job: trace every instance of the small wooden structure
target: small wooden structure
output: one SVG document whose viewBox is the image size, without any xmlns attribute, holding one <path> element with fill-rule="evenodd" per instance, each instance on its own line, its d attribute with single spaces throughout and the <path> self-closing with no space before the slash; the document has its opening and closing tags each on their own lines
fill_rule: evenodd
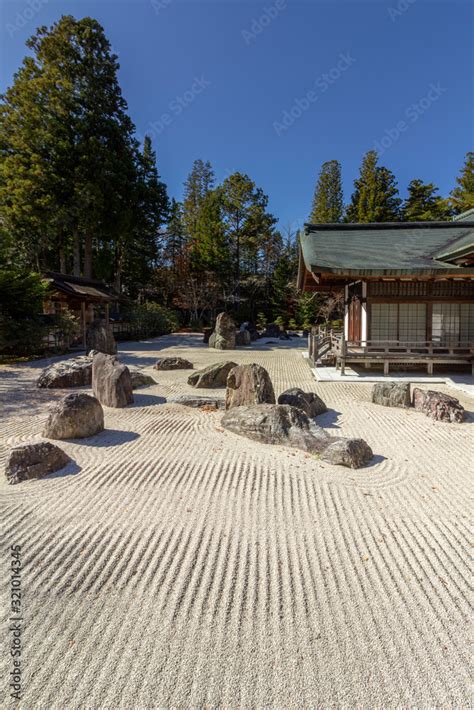
<svg viewBox="0 0 474 710">
<path fill-rule="evenodd" d="M 120 297 L 102 281 L 89 279 L 55 272 L 47 272 L 42 275 L 48 283 L 48 296 L 43 308 L 45 314 L 55 314 L 66 308 L 72 312 L 80 321 L 81 341 L 84 347 L 86 346 L 86 330 L 89 323 L 99 316 L 109 322 L 109 314 L 110 304 L 117 303 Z"/>
<path fill-rule="evenodd" d="M 344 327 L 341 333 L 328 332 L 313 328 L 309 338 L 309 354 L 314 365 L 332 357 L 343 375 L 346 363 L 362 363 L 369 368 L 374 364 L 381 363 L 387 375 L 391 364 L 426 364 L 428 373 L 432 373 L 434 364 L 473 364 L 474 354 L 474 209 L 451 222 L 306 225 L 300 240 L 300 254 L 298 284 L 301 290 L 319 292 L 345 291 Z"/>
</svg>

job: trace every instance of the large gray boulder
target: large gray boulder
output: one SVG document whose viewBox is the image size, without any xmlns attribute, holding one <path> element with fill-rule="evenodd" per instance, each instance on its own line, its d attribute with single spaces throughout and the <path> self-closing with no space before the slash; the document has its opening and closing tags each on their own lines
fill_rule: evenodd
<svg viewBox="0 0 474 710">
<path fill-rule="evenodd" d="M 458 399 L 437 391 L 426 391 L 419 388 L 414 388 L 413 393 L 413 405 L 415 409 L 422 412 L 431 418 L 438 421 L 455 422 L 459 423 L 463 421 L 465 415 L 465 411 Z"/>
<path fill-rule="evenodd" d="M 299 409 L 288 405 L 268 404 L 258 404 L 258 405 L 234 407 L 225 413 L 221 421 L 222 426 L 229 431 L 266 444 L 277 444 L 297 448 L 314 453 L 319 453 L 324 449 L 330 438 L 322 428 L 310 423 L 306 414 Z"/>
<path fill-rule="evenodd" d="M 231 370 L 227 379 L 226 402 L 226 409 L 230 409 L 234 407 L 245 406 L 264 403 L 275 404 L 276 401 L 273 386 L 269 375 L 265 368 L 257 364 L 251 364 L 247 365 L 240 365 Z"/>
<path fill-rule="evenodd" d="M 55 363 L 45 368 L 41 373 L 37 380 L 37 387 L 42 388 L 65 388 L 86 386 L 91 384 L 92 376 L 92 359 L 87 356 L 80 356 L 78 357 Z"/>
<path fill-rule="evenodd" d="M 88 350 L 95 350 L 101 353 L 114 354 L 117 352 L 117 347 L 110 324 L 103 319 L 96 319 L 89 324 L 86 330 L 86 345 Z"/>
<path fill-rule="evenodd" d="M 154 366 L 155 369 L 167 371 L 171 370 L 186 369 L 193 369 L 193 364 L 189 361 L 180 357 L 164 357 L 158 359 Z"/>
<path fill-rule="evenodd" d="M 132 389 L 134 390 L 144 386 L 155 385 L 157 384 L 156 380 L 150 375 L 144 372 L 138 367 L 129 366 L 128 368 L 130 373 L 132 384 Z"/>
<path fill-rule="evenodd" d="M 7 479 L 10 484 L 15 484 L 28 479 L 39 478 L 62 469 L 69 463 L 70 459 L 68 455 L 61 449 L 57 446 L 49 442 L 36 442 L 18 445 L 11 449 L 8 455 L 5 470 L 5 474 Z"/>
<path fill-rule="evenodd" d="M 317 454 L 323 460 L 333 464 L 341 465 L 352 468 L 359 468 L 367 464 L 373 456 L 372 450 L 363 439 L 346 439 L 339 437 L 332 437 L 323 429 L 310 420 L 301 409 L 287 405 L 260 404 L 249 406 L 240 406 L 227 411 L 221 421 L 222 426 L 229 431 L 266 444 L 275 444 L 297 448 L 310 453 Z"/>
<path fill-rule="evenodd" d="M 340 465 L 356 469 L 364 466 L 372 459 L 373 455 L 372 449 L 363 439 L 331 437 L 331 440 L 321 453 L 320 458 L 323 460 L 333 464 Z"/>
<path fill-rule="evenodd" d="M 381 382 L 374 384 L 372 391 L 372 402 L 378 404 L 385 406 L 408 408 L 411 406 L 410 390 L 410 382 Z"/>
<path fill-rule="evenodd" d="M 321 398 L 316 393 L 310 392 L 306 393 L 302 390 L 298 388 L 295 388 L 284 391 L 278 398 L 278 404 L 287 404 L 298 408 L 305 412 L 308 417 L 312 418 L 327 411 L 327 407 Z"/>
<path fill-rule="evenodd" d="M 188 384 L 197 388 L 215 388 L 225 386 L 227 382 L 227 378 L 230 371 L 237 366 L 235 362 L 229 361 L 221 363 L 216 363 L 194 373 L 188 377 Z"/>
<path fill-rule="evenodd" d="M 269 323 L 261 335 L 261 337 L 274 338 L 279 338 L 283 331 L 280 326 L 275 323 Z"/>
<path fill-rule="evenodd" d="M 49 416 L 43 432 L 44 438 L 57 439 L 73 439 L 86 438 L 104 430 L 104 414 L 101 404 L 96 398 L 84 393 L 71 393 L 56 403 Z"/>
<path fill-rule="evenodd" d="M 250 321 L 245 321 L 247 322 L 243 322 L 240 326 L 240 331 L 247 331 L 250 333 L 251 341 L 255 341 L 256 340 L 260 337 L 258 332 L 254 323 Z"/>
<path fill-rule="evenodd" d="M 106 406 L 118 408 L 124 407 L 133 402 L 132 382 L 130 372 L 126 366 L 120 363 L 118 359 L 114 356 L 100 353 L 94 356 L 92 372 L 92 387 L 94 394 L 101 403 Z"/>
<path fill-rule="evenodd" d="M 232 318 L 227 313 L 223 312 L 217 316 L 215 328 L 209 339 L 209 347 L 221 350 L 235 349 L 236 341 L 236 326 Z"/>
</svg>

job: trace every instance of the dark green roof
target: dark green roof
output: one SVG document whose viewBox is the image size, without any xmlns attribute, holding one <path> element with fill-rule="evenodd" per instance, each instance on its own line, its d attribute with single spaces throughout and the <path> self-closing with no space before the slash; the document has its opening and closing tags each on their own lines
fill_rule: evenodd
<svg viewBox="0 0 474 710">
<path fill-rule="evenodd" d="M 327 272 L 362 276 L 379 275 L 439 274 L 446 272 L 474 275 L 474 268 L 463 268 L 449 263 L 441 258 L 465 249 L 474 238 L 474 221 L 462 222 L 431 222 L 352 224 L 331 224 L 305 225 L 304 232 L 300 238 L 302 257 L 308 270 L 315 272 Z"/>
</svg>

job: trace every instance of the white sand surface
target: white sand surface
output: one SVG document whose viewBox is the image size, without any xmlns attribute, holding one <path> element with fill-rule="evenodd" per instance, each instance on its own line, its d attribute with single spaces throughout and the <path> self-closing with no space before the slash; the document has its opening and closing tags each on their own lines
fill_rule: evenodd
<svg viewBox="0 0 474 710">
<path fill-rule="evenodd" d="M 185 384 L 190 371 L 155 372 L 158 385 L 135 391 L 135 405 L 122 410 L 105 409 L 106 431 L 90 439 L 59 443 L 75 461 L 58 475 L 9 487 L 2 474 L 0 484 L 2 597 L 8 594 L 9 545 L 22 545 L 23 637 L 22 669 L 24 697 L 18 708 L 95 708 L 466 708 L 469 703 L 469 595 L 471 541 L 469 503 L 474 456 L 472 400 L 459 391 L 451 391 L 470 412 L 466 424 L 435 423 L 420 413 L 380 407 L 369 402 L 370 384 L 316 383 L 297 343 L 255 346 L 225 353 L 207 350 L 197 336 L 169 336 L 144 343 L 121 344 L 120 357 L 127 363 L 150 367 L 161 355 L 182 355 L 199 367 L 221 360 L 263 364 L 271 375 L 277 394 L 294 385 L 320 394 L 331 410 L 317 420 L 336 434 L 365 437 L 375 453 L 373 464 L 356 471 L 323 463 L 300 451 L 262 445 L 222 430 L 221 415 L 167 403 L 167 398 L 197 391 Z M 67 392 L 33 388 L 42 363 L 0 368 L 0 468 L 11 444 L 39 439 L 50 404 Z M 3 644 L 0 705 L 10 707 L 7 680 L 12 662 Z M 7 640 L 8 607 L 4 604 L 1 639 Z"/>
</svg>

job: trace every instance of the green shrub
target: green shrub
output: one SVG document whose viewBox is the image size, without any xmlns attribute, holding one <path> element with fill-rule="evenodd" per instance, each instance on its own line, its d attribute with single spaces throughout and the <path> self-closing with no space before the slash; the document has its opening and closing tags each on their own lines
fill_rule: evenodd
<svg viewBox="0 0 474 710">
<path fill-rule="evenodd" d="M 172 332 L 179 327 L 179 317 L 175 312 L 159 304 L 152 302 L 146 302 L 142 304 L 135 303 L 128 306 L 124 311 L 124 319 L 132 325 L 135 332 L 139 337 L 154 337 Z"/>
<path fill-rule="evenodd" d="M 288 324 L 288 328 L 293 331 L 298 330 L 298 325 L 295 319 L 293 318 L 291 319 L 290 319 Z"/>
<path fill-rule="evenodd" d="M 0 270 L 0 355 L 15 355 L 22 356 L 39 353 L 44 350 L 44 338 L 48 332 L 48 328 L 42 317 L 42 307 L 47 288 L 47 284 L 42 280 L 40 275 L 35 273 L 25 273 L 21 274 L 10 270 Z"/>
<path fill-rule="evenodd" d="M 282 316 L 278 316 L 274 321 L 274 323 L 280 327 L 280 328 L 285 329 L 285 321 L 283 317 Z"/>
<path fill-rule="evenodd" d="M 267 322 L 267 318 L 263 312 L 258 312 L 257 317 L 256 326 L 258 330 L 265 330 Z"/>
</svg>

